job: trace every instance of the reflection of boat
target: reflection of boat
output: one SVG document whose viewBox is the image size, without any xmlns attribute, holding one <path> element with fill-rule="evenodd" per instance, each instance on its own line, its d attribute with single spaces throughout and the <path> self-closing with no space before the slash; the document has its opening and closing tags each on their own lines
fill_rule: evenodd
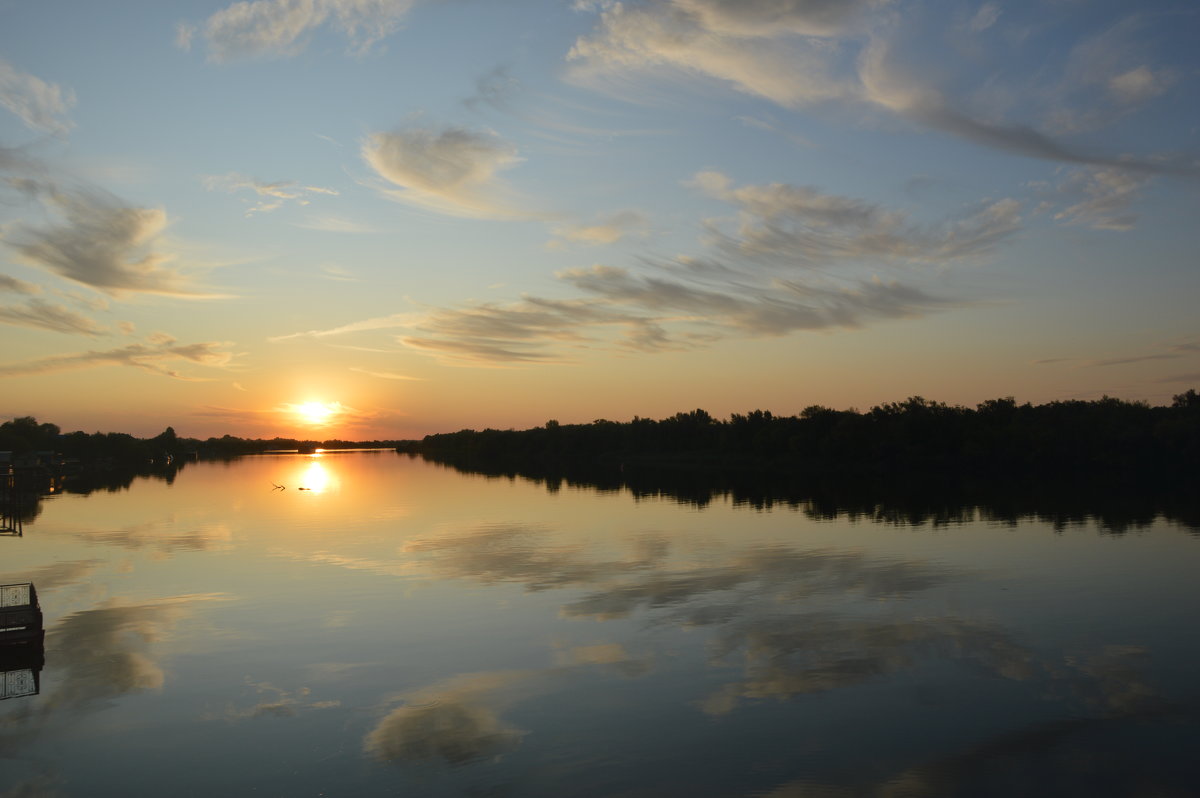
<svg viewBox="0 0 1200 798">
<path fill-rule="evenodd" d="M 40 673 L 44 664 L 44 634 L 42 613 L 35 588 L 32 583 L 0 585 L 0 700 L 35 695 L 40 692 Z"/>
</svg>

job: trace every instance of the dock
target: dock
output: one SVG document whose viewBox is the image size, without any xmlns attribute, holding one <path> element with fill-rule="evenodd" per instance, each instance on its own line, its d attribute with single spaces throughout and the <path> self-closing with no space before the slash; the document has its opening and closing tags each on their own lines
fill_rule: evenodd
<svg viewBox="0 0 1200 798">
<path fill-rule="evenodd" d="M 44 639 L 43 616 L 35 587 L 31 582 L 0 585 L 0 700 L 37 695 L 40 691 L 40 674 L 44 664 Z"/>
</svg>

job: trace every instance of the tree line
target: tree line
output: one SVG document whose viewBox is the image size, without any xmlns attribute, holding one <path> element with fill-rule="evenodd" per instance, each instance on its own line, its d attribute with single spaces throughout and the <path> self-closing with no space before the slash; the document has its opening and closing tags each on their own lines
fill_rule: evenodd
<svg viewBox="0 0 1200 798">
<path fill-rule="evenodd" d="M 813 406 L 794 416 L 780 416 L 761 409 L 719 420 L 700 408 L 659 420 L 636 417 L 627 423 L 599 419 L 587 424 L 561 424 L 553 420 L 540 427 L 523 430 L 470 430 L 431 435 L 400 448 L 454 464 L 512 464 L 540 468 L 584 462 L 613 464 L 621 468 L 662 466 L 709 469 L 784 470 L 803 473 L 883 475 L 900 472 L 937 473 L 1116 473 L 1195 474 L 1200 465 L 1200 395 L 1189 389 L 1164 407 L 1113 398 L 1019 404 L 1011 397 L 988 400 L 972 408 L 914 397 L 860 411 Z"/>
<path fill-rule="evenodd" d="M 614 466 L 873 474 L 884 475 L 900 472 L 1121 472 L 1195 474 L 1200 465 L 1200 396 L 1194 389 L 1175 396 L 1168 407 L 1112 398 L 1019 404 L 1011 397 L 985 401 L 972 408 L 915 397 L 861 411 L 812 406 L 790 417 L 759 409 L 719 420 L 700 408 L 658 420 L 636 417 L 624 423 L 601 419 L 581 424 L 560 424 L 556 419 L 528 430 L 469 429 L 425 436 L 421 441 L 372 440 L 366 441 L 240 438 L 228 435 L 203 440 L 178 436 L 171 426 L 153 438 L 138 438 L 125 433 L 62 432 L 59 427 L 27 416 L 0 423 L 0 450 L 20 454 L 43 451 L 83 462 L 143 463 L 191 453 L 201 458 L 222 458 L 286 449 L 394 448 L 449 462 L 516 464 L 549 468 L 587 463 Z"/>
<path fill-rule="evenodd" d="M 296 450 L 360 448 L 394 448 L 398 441 L 348 441 L 337 439 L 319 441 L 277 437 L 269 439 L 248 439 L 227 435 L 202 439 L 178 436 L 170 425 L 159 435 L 149 438 L 138 438 L 127 433 L 107 432 L 86 433 L 81 431 L 64 433 L 54 423 L 39 423 L 35 417 L 27 416 L 0 423 L 0 451 L 12 452 L 16 456 L 40 452 L 50 452 L 57 456 L 86 463 L 109 461 L 120 464 L 143 463 L 194 454 L 203 459 L 232 457 L 274 450 Z"/>
</svg>

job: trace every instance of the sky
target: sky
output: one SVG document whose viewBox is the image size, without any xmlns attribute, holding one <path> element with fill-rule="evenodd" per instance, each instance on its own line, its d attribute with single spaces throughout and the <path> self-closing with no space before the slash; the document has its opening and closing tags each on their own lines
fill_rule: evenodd
<svg viewBox="0 0 1200 798">
<path fill-rule="evenodd" d="M 719 417 L 760 408 L 788 415 L 812 405 L 862 409 L 915 395 L 964 406 L 1007 395 L 1033 403 L 1110 396 L 1159 404 L 1200 383 L 1200 8 L 1195 2 L 864 0 L 254 0 L 250 2 L 0 2 L 0 419 L 31 415 L 69 430 L 216 436 L 394 439 L 452 430 L 663 417 L 700 407 Z"/>
</svg>

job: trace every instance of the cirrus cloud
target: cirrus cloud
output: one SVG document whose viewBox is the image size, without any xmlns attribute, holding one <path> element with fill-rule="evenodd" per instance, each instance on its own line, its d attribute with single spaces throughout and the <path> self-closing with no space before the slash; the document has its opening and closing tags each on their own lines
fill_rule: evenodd
<svg viewBox="0 0 1200 798">
<path fill-rule="evenodd" d="M 64 89 L 55 83 L 48 83 L 35 76 L 20 71 L 0 57 L 0 105 L 16 115 L 31 129 L 54 134 L 65 134 L 73 125 L 66 115 L 75 102 L 75 94 L 69 89 Z"/>
<path fill-rule="evenodd" d="M 835 74 L 833 62 L 837 53 L 836 35 L 846 32 L 862 9 L 876 4 L 870 0 L 844 3 L 791 1 L 734 3 L 723 0 L 672 0 L 663 3 L 640 5 L 613 3 L 602 11 L 596 32 L 579 38 L 568 54 L 573 79 L 595 86 L 629 71 L 672 71 L 718 79 L 740 90 L 791 108 L 849 95 L 853 87 Z"/>
<path fill-rule="evenodd" d="M 33 298 L 20 305 L 0 306 L 0 323 L 64 333 L 94 336 L 107 332 L 106 328 L 89 318 L 60 304 L 48 302 L 38 298 Z"/>
<path fill-rule="evenodd" d="M 377 42 L 396 31 L 417 0 L 254 0 L 250 2 L 236 2 L 212 14 L 201 28 L 184 22 L 176 30 L 176 45 L 185 50 L 190 49 L 196 34 L 201 33 L 208 45 L 210 61 L 219 63 L 253 57 L 286 57 L 298 54 L 306 48 L 312 35 L 322 27 L 329 26 L 344 34 L 350 41 L 352 53 L 365 54 Z"/>
<path fill-rule="evenodd" d="M 134 367 L 156 374 L 186 381 L 194 381 L 200 378 L 190 377 L 164 364 L 179 361 L 211 368 L 225 368 L 233 361 L 233 354 L 223 349 L 225 344 L 214 342 L 179 344 L 170 336 L 156 335 L 147 343 L 136 343 L 108 350 L 91 350 L 75 353 L 54 355 L 38 359 L 0 365 L 0 377 L 26 376 L 110 365 Z"/>
<path fill-rule="evenodd" d="M 707 223 L 711 252 L 701 257 L 641 258 L 636 269 L 602 264 L 560 270 L 555 277 L 573 293 L 565 297 L 526 295 L 513 302 L 487 302 L 432 308 L 272 338 L 319 337 L 394 328 L 397 343 L 445 361 L 481 366 L 506 366 L 569 362 L 584 349 L 650 352 L 702 348 L 729 337 L 777 337 L 800 331 L 854 329 L 886 320 L 915 318 L 973 304 L 970 300 L 930 288 L 920 270 L 983 257 L 1021 230 L 1020 203 L 1013 199 L 989 200 L 962 216 L 933 223 L 917 223 L 903 211 L 787 183 L 738 186 L 719 172 L 701 172 L 689 184 L 736 209 L 737 225 L 729 231 L 719 222 Z"/>
<path fill-rule="evenodd" d="M 828 102 L 886 111 L 919 125 L 992 149 L 1031 158 L 1099 166 L 1123 164 L 1125 168 L 1149 173 L 1197 175 L 1197 166 L 1186 159 L 1128 158 L 1088 150 L 1038 129 L 1038 122 L 1052 133 L 1065 134 L 1106 124 L 1165 92 L 1173 79 L 1171 72 L 1146 63 L 1135 43 L 1138 18 L 1127 18 L 1096 35 L 1079 37 L 1064 63 L 1044 72 L 1062 76 L 1049 83 L 1043 74 L 1028 75 L 1020 90 L 1005 87 L 999 77 L 975 87 L 945 87 L 950 81 L 918 70 L 931 28 L 921 17 L 921 8 L 910 6 L 904 18 L 897 13 L 899 3 L 869 0 L 839 3 L 798 0 L 665 0 L 653 3 L 602 3 L 595 30 L 578 38 L 567 56 L 570 75 L 576 82 L 636 98 L 647 93 L 645 75 L 717 81 L 737 91 L 793 110 Z M 985 3 L 967 25 L 976 34 L 995 26 L 1000 15 L 999 7 Z M 1004 96 L 1006 103 L 980 102 L 982 96 Z M 1022 62 L 1024 55 L 1014 51 L 1005 65 Z"/>
<path fill-rule="evenodd" d="M 195 298 L 210 298 L 216 296 L 197 287 L 189 276 L 170 265 L 175 256 L 161 250 L 161 237 L 169 222 L 164 209 L 136 207 L 105 191 L 88 187 L 59 188 L 54 182 L 27 180 L 26 192 L 42 200 L 48 210 L 59 218 L 59 223 L 45 226 L 17 225 L 3 239 L 29 264 L 111 295 L 130 293 L 153 293 Z"/>
<path fill-rule="evenodd" d="M 210 191 L 221 190 L 231 193 L 247 190 L 261 198 L 246 211 L 246 216 L 275 210 L 281 207 L 289 200 L 301 205 L 308 205 L 310 201 L 309 196 L 314 194 L 338 196 L 339 192 L 334 189 L 317 186 L 301 185 L 292 180 L 286 180 L 267 182 L 244 176 L 236 172 L 231 172 L 224 175 L 205 176 L 200 181 Z"/>
<path fill-rule="evenodd" d="M 606 216 L 591 224 L 579 223 L 559 226 L 553 230 L 556 237 L 546 244 L 550 249 L 561 249 L 570 244 L 593 246 L 613 244 L 631 236 L 644 236 L 649 226 L 649 220 L 640 211 L 624 210 Z"/>
</svg>

